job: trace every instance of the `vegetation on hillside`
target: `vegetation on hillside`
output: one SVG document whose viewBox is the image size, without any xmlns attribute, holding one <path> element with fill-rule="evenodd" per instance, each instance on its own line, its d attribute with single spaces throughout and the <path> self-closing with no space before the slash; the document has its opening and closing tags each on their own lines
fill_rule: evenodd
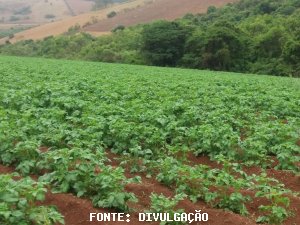
<svg viewBox="0 0 300 225">
<path fill-rule="evenodd" d="M 130 0 L 91 0 L 94 2 L 94 6 L 93 9 L 95 10 L 106 7 L 109 5 L 116 3 L 120 3 L 125 2 Z"/>
<path fill-rule="evenodd" d="M 7 37 L 12 38 L 13 38 L 14 34 L 22 31 L 26 29 L 28 29 L 32 27 L 30 26 L 23 26 L 21 27 L 13 27 L 4 29 L 0 29 L 0 39 L 3 38 Z"/>
<path fill-rule="evenodd" d="M 241 0 L 240 2 L 229 4 L 219 9 L 212 6 L 208 8 L 207 13 L 198 15 L 188 15 L 173 22 L 159 21 L 144 25 L 140 25 L 130 28 L 116 30 L 113 35 L 96 38 L 86 34 L 67 35 L 56 37 L 48 37 L 41 41 L 23 41 L 13 45 L 8 44 L 0 48 L 0 53 L 4 54 L 49 57 L 111 62 L 180 67 L 265 74 L 300 77 L 300 0 Z"/>
</svg>

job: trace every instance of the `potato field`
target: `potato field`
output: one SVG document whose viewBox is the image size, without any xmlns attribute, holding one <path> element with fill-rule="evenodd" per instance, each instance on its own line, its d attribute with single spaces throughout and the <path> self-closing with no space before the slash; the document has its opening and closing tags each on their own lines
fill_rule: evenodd
<svg viewBox="0 0 300 225">
<path fill-rule="evenodd" d="M 57 224 L 76 225 L 102 224 L 89 221 L 89 212 L 128 212 L 131 216 L 131 224 L 161 224 L 157 222 L 138 222 L 138 212 L 195 213 L 195 209 L 208 213 L 208 222 L 190 223 L 214 225 L 275 224 L 300 225 L 300 79 L 218 72 L 85 62 L 0 56 L 0 224 L 11 225 L 48 225 Z M 174 221 L 160 223 L 174 225 L 185 223 Z M 130 224 L 125 222 L 108 222 L 103 224 Z"/>
</svg>

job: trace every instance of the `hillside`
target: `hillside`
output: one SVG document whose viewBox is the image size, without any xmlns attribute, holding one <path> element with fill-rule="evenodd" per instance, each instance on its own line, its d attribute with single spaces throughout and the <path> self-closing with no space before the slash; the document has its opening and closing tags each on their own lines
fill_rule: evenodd
<svg viewBox="0 0 300 225">
<path fill-rule="evenodd" d="M 92 1 L 80 0 L 25 0 L 27 1 L 13 0 L 8 1 L 6 0 L 0 0 L 0 44 L 6 41 L 10 37 L 17 33 L 43 24 L 50 23 L 54 21 L 62 20 L 73 16 L 91 11 L 94 4 Z"/>
<path fill-rule="evenodd" d="M 67 18 L 62 20 L 56 21 L 42 25 L 15 34 L 14 38 L 9 39 L 13 43 L 18 41 L 31 39 L 34 40 L 42 39 L 49 36 L 54 36 L 62 34 L 65 32 L 67 32 L 70 27 L 78 25 L 83 26 L 90 23 L 94 23 L 99 20 L 105 19 L 108 13 L 112 11 L 118 12 L 123 10 L 127 8 L 134 8 L 144 3 L 144 0 L 137 0 L 124 4 L 118 4 L 107 8 L 92 12 L 86 13 L 79 15 Z M 2 43 L 5 42 L 3 39 Z M 1 39 L 0 42 L 1 43 Z"/>
<path fill-rule="evenodd" d="M 236 0 L 207 0 L 203 1 L 195 0 L 156 0 L 150 0 L 149 3 L 137 8 L 130 10 L 123 11 L 112 18 L 103 20 L 95 24 L 86 27 L 83 31 L 90 32 L 94 34 L 110 31 L 119 25 L 122 25 L 127 27 L 143 23 L 148 23 L 154 20 L 162 19 L 169 20 L 173 20 L 184 16 L 189 13 L 195 14 L 200 13 L 206 13 L 208 6 L 214 6 L 219 7 L 231 2 L 233 2 Z"/>
<path fill-rule="evenodd" d="M 170 66 L 225 71 L 300 77 L 300 37 L 299 33 L 300 21 L 300 0 L 267 0 L 263 2 L 250 0 L 242 0 L 219 8 L 212 6 L 208 8 L 207 13 L 199 14 L 189 14 L 174 21 L 161 20 L 129 27 L 120 26 L 112 31 L 112 35 L 103 35 L 98 37 L 82 32 L 82 27 L 74 27 L 62 35 L 48 37 L 41 41 L 21 41 L 14 44 L 8 43 L 0 46 L 0 53 L 8 55 L 36 56 L 96 61 L 163 66 Z M 120 13 L 109 19 L 112 23 L 106 28 L 115 26 L 114 22 L 117 17 L 121 18 L 127 14 L 120 11 L 129 4 L 118 5 Z M 141 9 L 146 8 L 150 9 L 154 6 L 155 2 L 130 11 L 135 12 L 142 12 Z M 57 27 L 54 23 L 43 27 L 50 28 L 43 31 L 45 35 L 52 30 L 50 26 L 57 31 Z M 110 8 L 102 12 L 102 17 L 106 18 L 107 13 L 112 12 Z M 71 24 L 60 26 L 61 32 Z M 137 7 L 137 1 L 130 4 Z M 85 29 L 93 27 L 86 24 Z M 108 33 L 98 31 L 97 33 Z"/>
<path fill-rule="evenodd" d="M 66 19 L 74 16 L 82 14 L 99 9 L 103 8 L 110 7 L 114 4 L 118 4 L 129 0 L 26 0 L 28 1 L 12 0 L 9 1 L 5 0 L 0 0 L 0 38 L 12 36 L 16 33 L 45 24 Z M 5 42 L 5 39 L 1 39 L 0 42 L 1 43 Z"/>
<path fill-rule="evenodd" d="M 0 56 L 0 178 L 1 204 L 5 206 L 0 209 L 6 216 L 0 215 L 0 224 L 26 224 L 45 224 L 34 222 L 48 217 L 49 225 L 59 225 L 55 221 L 65 219 L 65 225 L 96 225 L 100 222 L 89 222 L 89 213 L 128 212 L 131 222 L 106 222 L 107 225 L 135 225 L 160 224 L 138 221 L 138 213 L 146 212 L 175 213 L 188 213 L 195 214 L 195 210 L 201 210 L 201 214 L 208 213 L 200 224 L 215 225 L 254 225 L 258 223 L 287 225 L 300 224 L 300 178 L 300 138 L 299 134 L 300 120 L 300 79 L 172 68 L 166 68 L 60 60 Z M 58 211 L 41 207 L 55 205 Z M 13 170 L 20 173 L 13 175 Z"/>
<path fill-rule="evenodd" d="M 47 1 L 41 0 L 28 0 L 24 1 L 14 0 L 6 1 L 8 0 L 0 0 L 0 6 L 1 18 L 0 24 L 42 24 L 47 23 L 52 21 L 66 18 L 71 16 L 72 14 L 66 3 L 68 3 L 68 0 L 45 0 Z M 76 6 L 79 1 L 85 4 L 90 6 L 89 8 L 84 7 L 83 10 L 85 12 L 89 11 L 91 7 L 91 2 L 89 2 L 82 0 L 77 0 L 77 3 L 73 5 Z"/>
<path fill-rule="evenodd" d="M 88 31 L 95 35 L 100 35 L 109 33 L 115 26 L 121 24 L 126 26 L 149 22 L 156 19 L 174 19 L 182 16 L 188 13 L 201 13 L 206 12 L 208 6 L 213 5 L 220 6 L 232 1 L 234 0 L 225 0 L 203 1 L 194 0 L 190 1 L 181 0 L 177 1 L 167 0 L 135 0 L 130 2 L 109 7 L 95 12 L 87 13 L 43 25 L 15 34 L 15 38 L 9 39 L 13 43 L 22 40 L 26 40 L 31 39 L 35 40 L 44 38 L 48 36 L 62 34 L 67 31 L 69 28 L 78 24 L 84 28 L 83 30 Z M 107 18 L 107 14 L 113 11 L 117 12 L 119 14 L 114 18 Z"/>
<path fill-rule="evenodd" d="M 13 0 L 8 1 L 6 0 L 0 0 L 0 38 L 2 33 L 7 30 L 21 27 L 25 28 L 32 27 L 43 24 L 67 18 L 76 15 L 88 12 L 91 10 L 94 4 L 92 1 L 80 0 L 29 0 L 25 1 Z"/>
</svg>

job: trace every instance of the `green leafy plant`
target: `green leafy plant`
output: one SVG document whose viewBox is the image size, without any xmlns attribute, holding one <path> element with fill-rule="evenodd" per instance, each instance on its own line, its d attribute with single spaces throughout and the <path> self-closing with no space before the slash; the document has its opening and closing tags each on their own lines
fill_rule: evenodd
<svg viewBox="0 0 300 225">
<path fill-rule="evenodd" d="M 185 211 L 182 209 L 177 209 L 178 203 L 186 197 L 186 195 L 182 194 L 178 194 L 173 197 L 168 198 L 162 194 L 159 195 L 155 193 L 152 193 L 150 197 L 151 205 L 149 212 L 156 213 L 168 213 L 170 216 L 170 218 L 173 218 L 175 213 L 182 213 Z M 177 221 L 169 222 L 164 221 L 160 222 L 160 225 L 176 225 L 185 224 L 187 223 Z"/>
<path fill-rule="evenodd" d="M 39 166 L 50 171 L 40 178 L 41 181 L 46 181 L 52 184 L 55 192 L 74 192 L 79 197 L 85 196 L 91 198 L 91 199 L 96 207 L 113 208 L 123 211 L 128 211 L 128 207 L 127 202 L 137 200 L 134 194 L 125 192 L 124 188 L 126 184 L 133 182 L 139 182 L 139 176 L 128 180 L 124 175 L 124 171 L 121 167 L 115 168 L 103 164 L 106 159 L 102 151 L 95 154 L 89 151 L 75 148 L 73 149 L 62 149 L 45 153 L 44 160 L 40 161 Z"/>
<path fill-rule="evenodd" d="M 270 201 L 270 205 L 261 205 L 259 208 L 264 215 L 259 217 L 257 220 L 258 223 L 264 223 L 277 224 L 275 225 L 281 224 L 285 220 L 291 215 L 291 211 L 289 210 L 290 200 L 286 195 L 291 193 L 291 191 L 284 189 L 283 185 L 278 184 L 276 185 L 270 186 L 270 182 L 278 183 L 275 179 L 268 178 L 266 174 L 262 174 L 262 176 L 256 178 L 256 182 L 258 182 L 257 188 L 256 197 L 265 197 Z"/>
<path fill-rule="evenodd" d="M 45 200 L 45 195 L 47 191 L 45 187 L 45 183 L 36 182 L 29 178 L 24 178 L 16 181 L 13 179 L 13 175 L 0 175 L 0 224 L 13 225 L 17 224 L 24 225 L 45 225 L 64 224 L 64 220 L 62 215 L 53 207 L 47 206 L 36 206 L 36 202 Z"/>
<path fill-rule="evenodd" d="M 125 175 L 128 168 L 132 172 L 143 173 L 153 177 L 179 194 L 184 193 L 192 202 L 204 201 L 212 207 L 220 208 L 246 215 L 249 198 L 246 193 L 259 194 L 256 198 L 271 199 L 269 204 L 262 205 L 263 215 L 275 222 L 273 210 L 282 210 L 277 214 L 286 219 L 285 211 L 274 207 L 283 207 L 288 213 L 289 209 L 279 198 L 290 198 L 289 194 L 277 181 L 267 180 L 263 174 L 255 176 L 243 172 L 244 167 L 254 165 L 263 168 L 271 168 L 299 173 L 299 143 L 300 111 L 299 102 L 300 96 L 298 80 L 286 78 L 247 76 L 219 72 L 190 70 L 123 65 L 51 60 L 0 56 L 0 160 L 2 164 L 14 166 L 23 174 L 43 175 L 41 179 L 50 183 L 54 191 L 72 193 L 92 200 L 95 206 L 110 208 L 121 211 L 129 210 L 130 200 L 137 200 L 132 194 L 126 191 L 126 186 L 129 182 L 140 181 L 139 177 L 128 179 Z M 72 46 L 76 46 L 83 41 L 94 39 L 84 34 L 78 34 Z M 95 40 L 95 58 L 108 51 Z M 117 166 L 110 159 L 109 151 L 119 155 L 121 164 Z M 206 166 L 208 160 L 219 162 L 218 166 Z M 62 56 L 62 51 L 54 52 L 45 45 L 43 49 Z M 52 42 L 56 43 L 56 39 L 48 38 L 45 43 Z M 121 33 L 129 34 L 131 29 L 126 29 Z M 128 51 L 127 56 L 136 54 Z"/>
</svg>

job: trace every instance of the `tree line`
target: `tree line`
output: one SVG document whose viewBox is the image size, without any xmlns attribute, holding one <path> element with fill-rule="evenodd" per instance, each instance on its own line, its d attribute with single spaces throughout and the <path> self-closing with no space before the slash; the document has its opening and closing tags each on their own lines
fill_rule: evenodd
<svg viewBox="0 0 300 225">
<path fill-rule="evenodd" d="M 67 34 L 56 37 L 49 37 L 39 41 L 30 40 L 6 45 L 0 47 L 0 53 L 13 55 L 34 56 L 75 59 L 109 62 L 190 68 L 227 71 L 300 77 L 300 0 L 241 0 L 218 9 L 212 6 L 203 14 L 194 15 L 190 14 L 174 21 L 156 21 L 150 24 L 140 25 L 123 29 L 115 29 L 112 35 L 95 38 L 85 33 Z"/>
</svg>

